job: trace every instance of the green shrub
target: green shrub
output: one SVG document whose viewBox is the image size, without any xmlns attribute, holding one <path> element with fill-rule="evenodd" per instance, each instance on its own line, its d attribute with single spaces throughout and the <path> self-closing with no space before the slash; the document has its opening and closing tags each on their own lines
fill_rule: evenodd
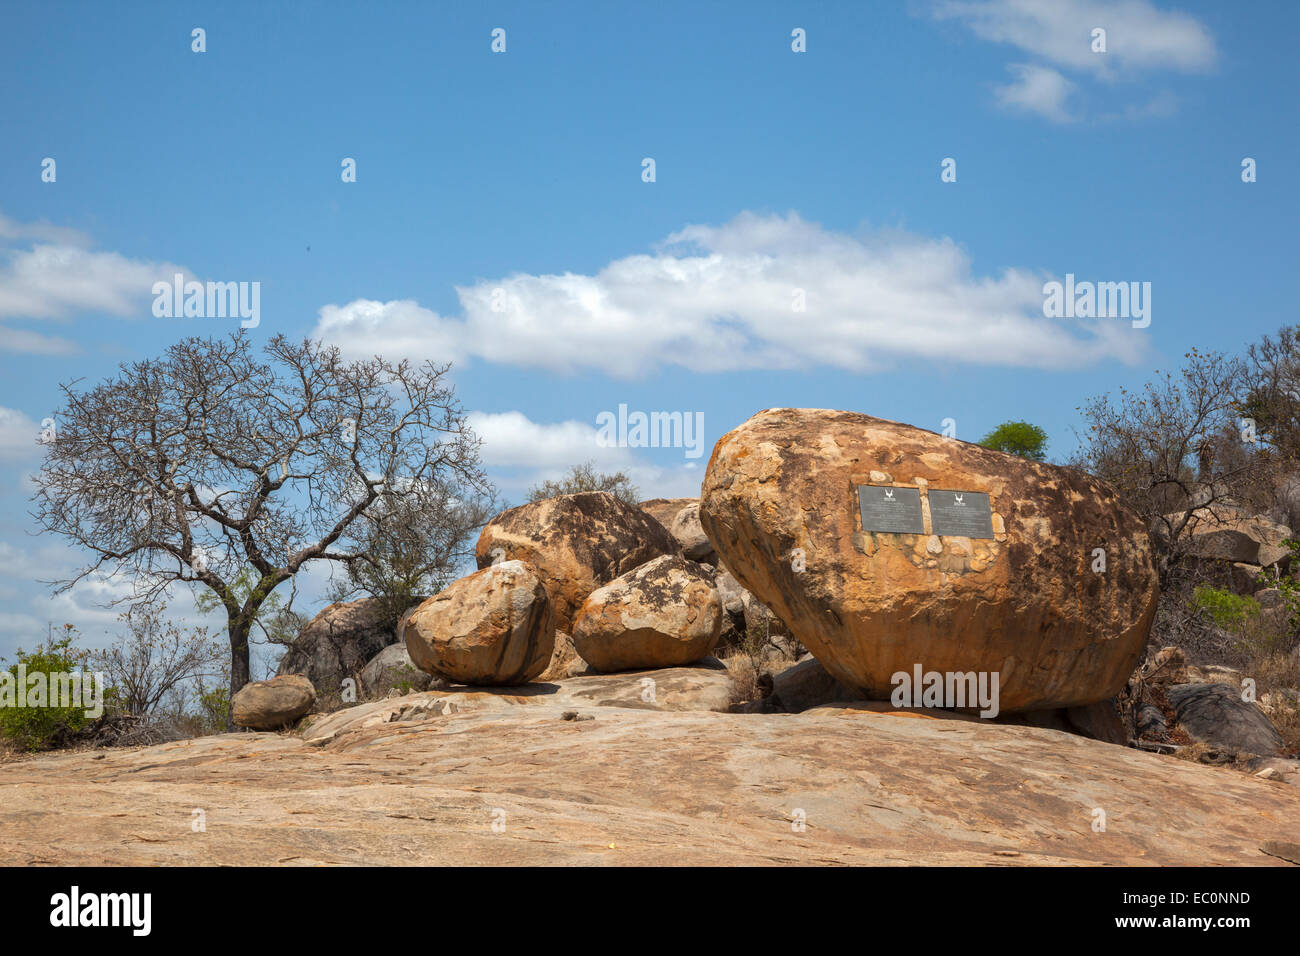
<svg viewBox="0 0 1300 956">
<path fill-rule="evenodd" d="M 1275 565 L 1260 574 L 1259 583 L 1261 587 L 1271 587 L 1279 590 L 1284 600 L 1287 614 L 1288 638 L 1300 630 L 1300 582 L 1290 575 L 1283 577 Z M 1284 539 L 1283 544 L 1292 554 L 1291 564 L 1293 568 L 1300 567 L 1300 541 L 1293 539 Z"/>
<path fill-rule="evenodd" d="M 47 688 L 44 706 L 17 706 L 16 691 L 11 702 L 8 697 L 0 699 L 0 735 L 22 748 L 31 751 L 43 750 L 57 745 L 70 733 L 80 730 L 90 722 L 81 703 L 70 707 L 51 706 L 56 702 L 48 692 L 49 675 L 81 673 L 87 654 L 74 646 L 77 634 L 73 625 L 65 625 L 62 634 L 51 633 L 45 642 L 29 653 L 19 648 L 13 665 L 0 660 L 0 666 L 6 666 L 16 688 L 20 665 L 25 665 L 25 675 L 44 674 Z"/>
<path fill-rule="evenodd" d="M 1258 602 L 1252 597 L 1238 595 L 1228 590 L 1204 585 L 1195 587 L 1193 594 L 1196 605 L 1210 616 L 1215 625 L 1225 630 L 1236 632 L 1241 630 L 1247 623 L 1258 617 L 1260 610 Z"/>
<path fill-rule="evenodd" d="M 1024 421 L 1009 421 L 1003 423 L 978 442 L 981 446 L 994 450 L 1019 456 L 1033 461 L 1042 462 L 1046 460 L 1047 433 L 1040 427 Z"/>
</svg>

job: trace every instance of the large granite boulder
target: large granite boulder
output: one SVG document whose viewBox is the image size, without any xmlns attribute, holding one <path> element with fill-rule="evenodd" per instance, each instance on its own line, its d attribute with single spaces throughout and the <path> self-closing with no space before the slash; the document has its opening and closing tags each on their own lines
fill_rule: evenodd
<svg viewBox="0 0 1300 956">
<path fill-rule="evenodd" d="M 544 583 L 551 598 L 557 628 L 569 634 L 574 616 L 592 591 L 653 558 L 676 553 L 678 547 L 669 532 L 646 512 L 605 492 L 585 492 L 535 501 L 503 512 L 485 526 L 476 545 L 476 562 L 481 569 L 502 560 L 518 559 L 527 562 Z"/>
<path fill-rule="evenodd" d="M 339 694 L 344 679 L 356 679 L 366 664 L 384 648 L 397 640 L 396 630 L 386 603 L 379 598 L 364 598 L 359 600 L 330 604 L 306 625 L 279 663 L 276 674 L 300 674 L 306 676 L 323 695 Z"/>
<path fill-rule="evenodd" d="M 310 710 L 316 699 L 316 693 L 312 682 L 302 675 L 279 675 L 268 680 L 247 683 L 235 695 L 231 703 L 232 722 L 237 726 L 259 730 L 275 730 L 293 724 Z"/>
<path fill-rule="evenodd" d="M 1156 604 L 1157 578 L 1146 528 L 1110 487 L 1076 470 L 1036 463 L 896 423 L 852 412 L 770 408 L 718 440 L 702 488 L 701 523 L 726 567 L 744 587 L 776 614 L 839 682 L 863 689 L 873 699 L 889 700 L 895 673 L 997 672 L 1001 711 L 1084 705 L 1109 698 L 1124 687 L 1145 646 Z M 858 485 L 919 488 L 921 533 L 886 533 L 860 527 Z M 936 535 L 930 499 L 940 488 L 950 508 L 958 490 L 989 495 L 988 536 Z M 1098 570 L 1098 550 L 1104 549 L 1105 570 Z"/>
<path fill-rule="evenodd" d="M 716 644 L 722 624 L 723 609 L 710 569 L 676 556 L 663 556 L 639 567 L 592 592 L 577 615 L 572 636 L 577 653 L 595 669 L 606 672 L 646 668 L 679 667 L 699 660 L 710 654 Z"/>
<path fill-rule="evenodd" d="M 479 685 L 512 685 L 525 683 L 540 675 L 550 663 L 554 647 L 555 628 L 550 599 L 541 578 L 521 560 L 507 560 L 461 578 L 421 604 L 406 620 L 404 631 L 406 646 L 414 665 L 426 673 L 460 683 Z"/>
</svg>

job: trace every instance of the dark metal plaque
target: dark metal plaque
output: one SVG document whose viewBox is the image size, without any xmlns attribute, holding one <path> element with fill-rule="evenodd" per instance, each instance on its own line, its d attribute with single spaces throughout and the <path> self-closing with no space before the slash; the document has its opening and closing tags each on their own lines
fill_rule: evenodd
<svg viewBox="0 0 1300 956">
<path fill-rule="evenodd" d="M 920 534 L 924 532 L 919 488 L 911 488 L 865 485 L 859 485 L 858 490 L 862 530 L 879 532 Z"/>
<path fill-rule="evenodd" d="M 966 491 L 936 490 L 932 488 L 928 494 L 933 534 L 941 536 L 962 536 L 972 538 L 994 538 L 990 503 L 988 493 Z"/>
</svg>

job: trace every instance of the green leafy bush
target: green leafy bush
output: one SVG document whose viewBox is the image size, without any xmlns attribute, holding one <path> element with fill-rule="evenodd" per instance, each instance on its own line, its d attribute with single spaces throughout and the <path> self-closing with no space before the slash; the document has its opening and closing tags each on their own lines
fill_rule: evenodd
<svg viewBox="0 0 1300 956">
<path fill-rule="evenodd" d="M 1024 421 L 1008 421 L 1000 425 L 977 443 L 989 449 L 1019 456 L 1033 461 L 1042 462 L 1046 460 L 1047 433 L 1040 427 Z"/>
<path fill-rule="evenodd" d="M 0 699 L 0 735 L 22 748 L 31 751 L 47 749 L 58 744 L 68 735 L 86 726 L 90 721 L 81 702 L 71 707 L 52 706 L 57 702 L 47 691 L 43 706 L 17 706 L 17 693 L 12 701 L 6 696 Z M 20 665 L 25 665 L 25 675 L 43 674 L 48 689 L 50 675 L 80 673 L 86 660 L 86 653 L 74 647 L 77 633 L 73 625 L 65 625 L 61 634 L 51 633 L 45 642 L 30 653 L 18 648 L 14 664 L 0 661 L 12 677 L 11 687 L 17 687 Z"/>
<path fill-rule="evenodd" d="M 1236 594 L 1228 590 L 1205 585 L 1195 587 L 1193 594 L 1196 605 L 1210 616 L 1216 626 L 1234 632 L 1241 630 L 1247 623 L 1258 617 L 1261 607 L 1254 598 Z"/>
</svg>

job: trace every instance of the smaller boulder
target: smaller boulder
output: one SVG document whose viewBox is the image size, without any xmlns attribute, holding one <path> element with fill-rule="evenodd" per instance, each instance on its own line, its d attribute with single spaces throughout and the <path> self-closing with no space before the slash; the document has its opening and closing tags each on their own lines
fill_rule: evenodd
<svg viewBox="0 0 1300 956">
<path fill-rule="evenodd" d="M 588 664 L 578 655 L 571 638 L 562 631 L 557 631 L 555 635 L 554 648 L 551 660 L 547 667 L 537 679 L 542 682 L 550 682 L 583 675 L 588 671 Z"/>
<path fill-rule="evenodd" d="M 1284 748 L 1284 742 L 1268 717 L 1256 704 L 1242 700 L 1240 691 L 1223 684 L 1178 684 L 1167 688 L 1166 695 L 1176 714 L 1177 723 L 1190 737 L 1226 751 L 1271 756 L 1279 754 Z"/>
<path fill-rule="evenodd" d="M 555 633 L 554 615 L 546 586 L 530 566 L 517 559 L 494 564 L 456 581 L 418 607 L 407 619 L 404 630 L 406 647 L 415 666 L 427 673 L 459 683 L 477 685 L 513 685 L 527 683 L 540 675 L 548 666 L 553 656 Z"/>
<path fill-rule="evenodd" d="M 698 498 L 683 497 L 670 499 L 658 498 L 641 501 L 638 506 L 663 526 L 666 530 L 671 528 L 672 523 L 679 512 L 689 504 L 694 503 L 698 504 Z"/>
<path fill-rule="evenodd" d="M 316 699 L 315 689 L 310 679 L 300 675 L 280 675 L 267 680 L 248 683 L 235 694 L 231 704 L 232 720 L 237 726 L 258 730 L 274 730 L 293 724 L 310 710 Z"/>
<path fill-rule="evenodd" d="M 579 655 L 599 672 L 684 666 L 706 657 L 714 648 L 721 630 L 723 609 L 709 569 L 676 556 L 663 556 L 636 568 L 591 593 L 574 620 L 573 641 Z"/>
<path fill-rule="evenodd" d="M 371 697 L 382 697 L 395 689 L 403 694 L 427 690 L 433 679 L 430 675 L 416 668 L 403 642 L 386 647 L 368 662 L 360 673 L 362 689 Z"/>
<path fill-rule="evenodd" d="M 571 634 L 572 620 L 586 598 L 600 586 L 658 556 L 673 554 L 678 548 L 670 532 L 648 512 L 607 492 L 584 492 L 543 499 L 512 508 L 496 516 L 482 529 L 476 547 L 476 562 L 481 569 L 503 560 L 523 560 L 542 581 L 549 592 L 557 629 Z"/>
<path fill-rule="evenodd" d="M 736 580 L 732 574 L 720 565 L 715 578 L 715 585 L 724 609 L 729 614 L 743 616 L 745 607 L 745 597 L 748 593 Z"/>
<path fill-rule="evenodd" d="M 710 564 L 717 564 L 717 556 L 711 543 L 705 534 L 699 518 L 699 501 L 694 501 L 681 509 L 673 519 L 669 530 L 680 547 L 682 556 L 690 560 Z"/>
<path fill-rule="evenodd" d="M 1157 740 L 1164 740 L 1168 734 L 1168 726 L 1163 712 L 1158 706 L 1151 702 L 1143 702 L 1139 709 L 1137 719 L 1137 730 L 1139 737 Z"/>
</svg>

